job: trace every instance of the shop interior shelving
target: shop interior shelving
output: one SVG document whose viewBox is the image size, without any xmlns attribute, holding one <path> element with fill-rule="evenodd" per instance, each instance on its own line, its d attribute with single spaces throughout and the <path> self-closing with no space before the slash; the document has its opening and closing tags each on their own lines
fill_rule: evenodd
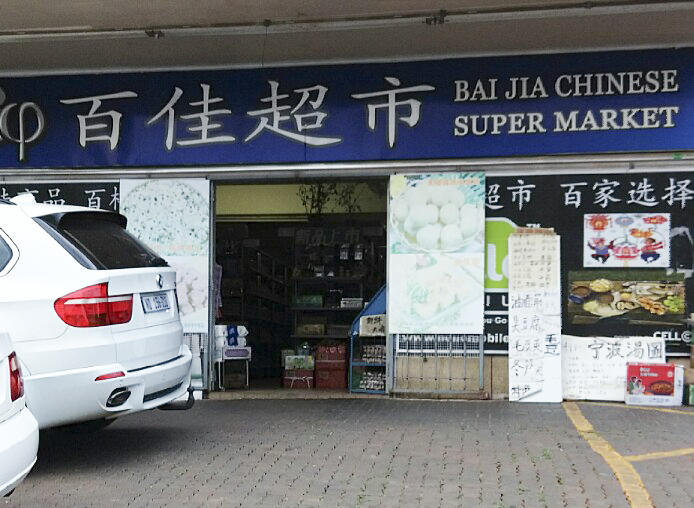
<svg viewBox="0 0 694 508">
<path fill-rule="evenodd" d="M 243 246 L 234 264 L 234 271 L 223 272 L 222 289 L 222 315 L 218 322 L 233 324 L 242 324 L 248 328 L 250 344 L 254 347 L 255 360 L 251 365 L 253 377 L 271 377 L 276 375 L 274 365 L 279 363 L 279 350 L 273 345 L 287 337 L 289 330 L 289 285 L 287 265 L 269 253 L 254 247 Z"/>
<path fill-rule="evenodd" d="M 291 308 L 293 315 L 293 330 L 292 339 L 305 340 L 320 340 L 347 341 L 349 337 L 349 331 L 350 325 L 355 316 L 361 311 L 362 307 L 345 307 L 340 305 L 343 297 L 363 299 L 363 284 L 361 277 L 297 277 L 293 279 L 294 303 Z M 313 326 L 321 329 L 321 333 L 301 331 L 304 326 Z M 304 303 L 307 296 L 314 298 L 314 303 L 309 305 Z"/>
</svg>

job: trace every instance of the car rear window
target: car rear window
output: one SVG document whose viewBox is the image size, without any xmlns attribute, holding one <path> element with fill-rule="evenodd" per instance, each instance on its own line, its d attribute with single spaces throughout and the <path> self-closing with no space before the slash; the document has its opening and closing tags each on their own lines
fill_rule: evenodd
<svg viewBox="0 0 694 508">
<path fill-rule="evenodd" d="M 102 212 L 69 212 L 39 217 L 35 219 L 79 262 L 88 268 L 108 270 L 113 269 L 156 267 L 168 266 L 166 261 L 125 230 L 126 220 L 121 214 Z"/>
</svg>

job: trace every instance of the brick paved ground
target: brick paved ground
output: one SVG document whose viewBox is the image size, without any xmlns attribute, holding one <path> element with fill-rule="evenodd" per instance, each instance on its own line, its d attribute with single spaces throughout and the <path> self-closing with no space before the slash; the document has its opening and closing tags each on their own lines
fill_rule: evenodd
<svg viewBox="0 0 694 508">
<path fill-rule="evenodd" d="M 666 412 L 584 404 L 581 407 L 583 413 L 591 422 L 597 432 L 610 442 L 617 452 L 625 456 L 635 455 L 686 448 L 694 448 L 694 413 L 684 414 L 677 412 Z M 694 455 L 638 462 L 634 465 L 658 508 L 677 506 L 694 506 Z"/>
<path fill-rule="evenodd" d="M 126 417 L 97 434 L 78 437 L 53 431 L 41 433 L 39 463 L 8 502 L 8 506 L 310 506 L 539 507 L 575 506 L 588 507 L 628 506 L 610 468 L 580 437 L 559 405 L 526 405 L 503 402 L 449 402 L 357 399 L 353 400 L 271 400 L 201 401 L 189 412 L 150 412 Z M 692 415 L 676 415 L 611 407 L 580 405 L 585 414 L 621 453 L 630 454 L 692 446 Z M 636 464 L 646 483 L 667 506 L 692 506 L 692 455 L 668 461 L 660 460 Z M 659 443 L 659 435 L 687 436 L 686 440 L 670 437 Z"/>
</svg>

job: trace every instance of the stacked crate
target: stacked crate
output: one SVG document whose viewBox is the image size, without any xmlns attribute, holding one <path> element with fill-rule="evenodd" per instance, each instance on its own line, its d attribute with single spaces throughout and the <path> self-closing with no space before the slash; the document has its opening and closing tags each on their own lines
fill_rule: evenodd
<svg viewBox="0 0 694 508">
<path fill-rule="evenodd" d="M 316 349 L 315 376 L 315 385 L 317 389 L 347 389 L 347 377 L 346 362 L 347 358 L 346 347 L 343 343 L 342 345 L 319 345 Z"/>
</svg>

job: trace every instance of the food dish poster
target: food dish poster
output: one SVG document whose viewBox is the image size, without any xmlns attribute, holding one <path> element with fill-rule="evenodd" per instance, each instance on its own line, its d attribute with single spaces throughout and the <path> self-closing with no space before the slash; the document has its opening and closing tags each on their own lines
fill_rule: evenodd
<svg viewBox="0 0 694 508">
<path fill-rule="evenodd" d="M 121 197 L 120 212 L 128 218 L 127 229 L 161 256 L 177 271 L 177 293 L 181 319 L 185 333 L 208 333 L 209 255 L 209 221 L 210 214 L 209 181 L 202 179 L 159 179 L 137 180 L 133 179 L 120 181 Z"/>
<path fill-rule="evenodd" d="M 485 175 L 481 172 L 450 172 L 452 173 L 393 175 L 390 180 L 388 230 L 388 320 L 390 333 L 469 334 L 483 334 L 484 282 L 484 221 Z"/>
<path fill-rule="evenodd" d="M 487 176 L 486 218 L 487 222 L 485 277 L 486 304 L 485 311 L 485 354 L 505 354 L 508 348 L 508 236 L 518 227 L 551 227 L 562 237 L 561 263 L 563 302 L 563 333 L 579 336 L 646 336 L 666 339 L 668 356 L 690 356 L 691 331 L 685 319 L 694 311 L 694 191 L 694 171 L 667 173 L 660 172 L 598 173 L 585 174 L 565 172 L 559 174 Z M 669 264 L 668 268 L 647 267 L 618 267 L 584 268 L 584 216 L 597 214 L 639 214 L 643 216 L 669 215 Z M 601 301 L 609 296 L 593 291 L 600 315 L 595 315 L 580 308 L 587 300 L 572 303 L 569 299 L 574 283 L 589 282 L 605 278 L 615 285 L 612 296 L 619 288 L 617 283 L 638 283 L 638 292 L 653 293 L 647 286 L 674 292 L 657 300 L 665 305 L 668 296 L 673 296 L 668 303 L 672 311 L 646 301 L 647 308 L 636 308 L 616 317 L 610 317 Z M 574 310 L 589 318 L 579 322 L 574 319 Z M 631 303 L 618 303 L 614 297 L 614 306 L 631 306 Z M 581 270 L 588 273 L 573 277 L 574 273 Z M 652 300 L 657 299 L 647 294 L 638 294 Z M 683 306 L 680 295 L 686 297 Z"/>
<path fill-rule="evenodd" d="M 584 228 L 583 263 L 585 268 L 610 267 L 636 268 L 649 267 L 666 268 L 670 266 L 670 213 L 600 213 L 584 215 Z"/>
</svg>

